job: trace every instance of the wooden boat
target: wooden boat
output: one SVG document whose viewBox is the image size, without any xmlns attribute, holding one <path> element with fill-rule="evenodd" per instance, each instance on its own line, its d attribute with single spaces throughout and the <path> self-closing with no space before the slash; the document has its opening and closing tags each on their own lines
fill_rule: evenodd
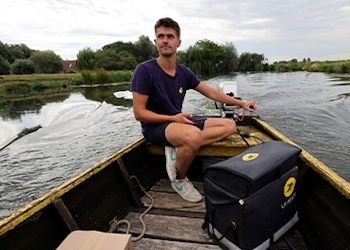
<svg viewBox="0 0 350 250">
<path fill-rule="evenodd" d="M 98 163 L 36 200 L 18 210 L 0 222 L 0 249 L 56 249 L 70 232 L 77 229 L 107 232 L 110 226 L 110 221 L 116 217 L 121 219 L 126 217 L 131 223 L 131 233 L 139 234 L 143 230 L 136 219 L 151 202 L 129 177 L 136 175 L 143 187 L 156 197 L 154 206 L 144 217 L 147 227 L 146 233 L 142 239 L 133 243 L 133 249 L 186 249 L 197 248 L 218 249 L 201 228 L 205 211 L 204 202 L 194 204 L 185 202 L 171 190 L 165 171 L 164 148 L 148 143 L 143 137 Z M 303 149 L 298 164 L 301 177 L 301 189 L 298 195 L 300 220 L 289 236 L 291 243 L 298 249 L 349 249 L 350 243 L 350 185 L 326 166 Z M 246 117 L 243 123 L 239 123 L 238 130 L 242 132 L 250 132 L 254 137 L 244 139 L 236 133 L 223 141 L 201 148 L 193 163 L 189 176 L 201 191 L 202 165 L 202 158 L 214 156 L 228 157 L 239 153 L 251 146 L 261 143 L 255 136 L 267 141 L 272 140 L 279 140 L 295 144 L 258 117 Z M 282 241 L 277 244 L 278 249 L 288 249 Z"/>
<path fill-rule="evenodd" d="M 137 237 L 142 231 L 142 226 L 138 220 L 141 215 L 147 227 L 142 238 L 132 243 L 133 249 L 219 249 L 201 227 L 205 217 L 205 202 L 189 203 L 183 200 L 172 189 L 165 170 L 164 147 L 153 145 L 142 138 L 99 162 L 93 166 L 0 221 L 0 249 L 56 249 L 73 230 L 95 230 L 107 233 L 111 228 L 110 222 L 115 218 L 128 220 L 131 224 L 131 234 Z M 321 162 L 303 149 L 297 164 L 300 171 L 301 187 L 298 193 L 299 222 L 281 239 L 276 244 L 277 249 L 290 249 L 290 244 L 296 249 L 350 249 L 350 184 Z M 201 148 L 192 164 L 188 175 L 198 189 L 203 192 L 202 182 L 203 174 L 202 169 L 203 161 L 215 157 L 230 157 L 238 154 L 250 147 L 266 141 L 279 140 L 298 146 L 257 116 L 249 116 L 237 123 L 239 132 L 252 135 L 246 138 L 238 134 L 234 134 L 221 141 Z M 127 230 L 124 224 L 115 229 L 110 233 L 123 233 Z M 143 187 L 140 189 L 134 175 Z M 144 214 L 145 210 L 152 205 L 151 209 Z M 149 196 L 154 199 L 153 204 Z"/>
</svg>

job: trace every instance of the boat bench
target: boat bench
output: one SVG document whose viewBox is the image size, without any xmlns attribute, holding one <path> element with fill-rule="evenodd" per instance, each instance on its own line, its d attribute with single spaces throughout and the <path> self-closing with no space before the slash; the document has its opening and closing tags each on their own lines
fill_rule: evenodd
<svg viewBox="0 0 350 250">
<path fill-rule="evenodd" d="M 252 136 L 248 138 L 244 137 L 237 133 L 231 135 L 220 141 L 212 143 L 212 144 L 201 147 L 197 154 L 197 155 L 202 156 L 209 156 L 228 157 L 239 154 L 248 148 L 248 147 L 260 144 L 264 141 L 270 141 L 274 139 L 265 133 L 252 126 L 238 126 L 238 130 L 241 133 L 248 133 Z M 156 145 L 146 141 L 146 146 L 149 153 L 157 155 L 164 155 L 164 146 Z"/>
</svg>

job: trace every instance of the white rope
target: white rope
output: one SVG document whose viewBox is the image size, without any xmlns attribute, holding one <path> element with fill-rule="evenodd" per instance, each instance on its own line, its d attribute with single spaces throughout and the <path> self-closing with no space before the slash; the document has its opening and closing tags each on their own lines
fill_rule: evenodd
<svg viewBox="0 0 350 250">
<path fill-rule="evenodd" d="M 141 185 L 137 177 L 133 175 L 129 177 L 131 178 L 129 179 L 135 179 L 141 190 L 142 191 L 146 194 L 145 195 L 151 199 L 151 205 L 140 215 L 139 219 L 143 227 L 143 229 L 141 233 L 138 237 L 132 239 L 133 242 L 140 240 L 144 235 L 146 231 L 147 228 L 145 223 L 143 219 L 143 216 L 147 214 L 153 206 L 154 204 L 154 198 L 146 192 L 145 188 Z M 122 220 L 117 220 L 117 218 L 115 217 L 109 222 L 110 226 L 109 230 L 107 231 L 110 233 L 112 233 L 117 229 L 119 225 L 123 223 L 127 225 L 126 234 L 130 234 L 129 233 L 131 226 L 130 222 L 129 221 L 124 219 Z"/>
</svg>

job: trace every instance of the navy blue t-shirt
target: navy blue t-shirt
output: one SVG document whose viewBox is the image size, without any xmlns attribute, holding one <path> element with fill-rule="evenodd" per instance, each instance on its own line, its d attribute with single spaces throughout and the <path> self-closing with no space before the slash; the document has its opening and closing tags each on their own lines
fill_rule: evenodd
<svg viewBox="0 0 350 250">
<path fill-rule="evenodd" d="M 176 63 L 176 75 L 173 77 L 162 70 L 155 59 L 151 59 L 138 65 L 135 70 L 132 78 L 131 91 L 150 96 L 146 108 L 149 110 L 159 114 L 171 115 L 175 115 L 182 112 L 182 106 L 184 99 L 187 90 L 197 87 L 200 81 L 194 73 L 182 64 Z M 148 131 L 148 124 L 141 121 L 142 128 L 142 132 Z"/>
</svg>

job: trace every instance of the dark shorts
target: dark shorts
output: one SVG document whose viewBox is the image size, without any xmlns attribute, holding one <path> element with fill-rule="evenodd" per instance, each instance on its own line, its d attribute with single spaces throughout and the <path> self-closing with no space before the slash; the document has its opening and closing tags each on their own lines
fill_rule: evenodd
<svg viewBox="0 0 350 250">
<path fill-rule="evenodd" d="M 166 127 L 172 122 L 168 122 L 166 123 L 161 123 L 149 124 L 149 130 L 144 133 L 143 134 L 146 139 L 154 144 L 165 146 L 174 146 L 166 139 L 165 135 L 165 131 Z M 192 125 L 195 126 L 199 128 L 201 130 L 203 130 L 204 126 L 204 122 L 200 122 L 202 123 L 197 123 Z"/>
</svg>

